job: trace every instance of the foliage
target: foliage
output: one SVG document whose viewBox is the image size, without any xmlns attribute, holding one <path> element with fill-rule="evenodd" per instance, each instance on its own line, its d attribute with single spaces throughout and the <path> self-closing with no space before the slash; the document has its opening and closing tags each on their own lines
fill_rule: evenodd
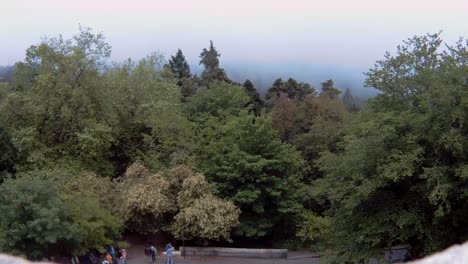
<svg viewBox="0 0 468 264">
<path fill-rule="evenodd" d="M 191 169 L 185 166 L 179 166 L 161 173 L 151 174 L 141 162 L 136 162 L 129 167 L 124 177 L 117 184 L 117 189 L 124 190 L 118 204 L 128 228 L 144 234 L 152 234 L 167 229 L 172 231 L 178 238 L 182 233 L 188 238 L 216 239 L 229 239 L 231 228 L 238 223 L 239 211 L 231 202 L 224 201 L 214 196 L 211 191 L 211 187 L 205 179 L 203 175 L 194 173 Z"/>
<path fill-rule="evenodd" d="M 281 224 L 290 225 L 295 214 L 302 210 L 302 191 L 298 171 L 301 164 L 301 159 L 297 152 L 290 146 L 282 143 L 271 126 L 271 121 L 264 117 L 255 117 L 245 113 L 237 117 L 232 117 L 226 120 L 226 124 L 221 124 L 214 130 L 215 136 L 210 136 L 206 144 L 201 147 L 201 155 L 200 166 L 210 182 L 214 184 L 215 194 L 229 199 L 241 209 L 240 224 L 236 229 L 236 234 L 256 238 L 272 235 L 273 231 Z M 277 231 L 276 235 L 280 236 L 285 234 Z M 286 228 L 283 232 L 289 232 Z M 205 137 L 202 133 L 201 137 Z"/>
<path fill-rule="evenodd" d="M 297 82 L 294 78 L 290 78 L 285 82 L 280 78 L 275 80 L 271 88 L 267 91 L 266 98 L 269 105 L 273 105 L 283 96 L 300 101 L 305 100 L 306 96 L 310 96 L 315 95 L 315 90 L 309 83 Z"/>
<path fill-rule="evenodd" d="M 0 244 L 2 251 L 17 254 L 23 254 L 30 258 L 37 259 L 51 254 L 55 252 L 65 245 L 75 243 L 78 237 L 78 226 L 73 223 L 71 214 L 53 182 L 53 181 L 39 177 L 27 176 L 15 180 L 11 179 L 6 180 L 4 184 L 0 185 L 0 209 L 2 213 L 0 216 L 0 229 L 2 232 Z"/>
<path fill-rule="evenodd" d="M 388 55 L 368 73 L 367 83 L 382 91 L 369 105 L 341 142 L 337 153 L 325 152 L 317 164 L 326 175 L 313 184 L 314 197 L 329 209 L 323 213 L 332 217 L 333 235 L 326 237 L 332 251 L 338 256 L 340 261 L 351 261 L 355 263 L 380 254 L 384 248 L 403 243 L 411 246 L 413 258 L 432 252 L 467 239 L 466 221 L 467 205 L 466 151 L 467 137 L 467 85 L 466 78 L 468 74 L 466 42 L 459 41 L 455 47 L 448 46 L 448 50 L 440 51 L 441 39 L 437 34 L 409 39 L 404 46 L 399 47 L 396 57 Z"/>
<path fill-rule="evenodd" d="M 116 141 L 112 147 L 112 153 L 121 173 L 135 160 L 141 159 L 152 168 L 160 168 L 174 164 L 184 163 L 191 148 L 191 125 L 182 113 L 182 109 L 180 89 L 163 69 L 163 60 L 160 55 L 154 54 L 139 61 L 136 65 L 130 60 L 109 70 L 104 77 L 108 91 L 112 89 L 111 100 L 113 114 L 112 125 L 117 136 Z"/>
<path fill-rule="evenodd" d="M 99 130 L 106 130 L 108 125 L 102 122 L 109 117 L 105 100 L 106 96 L 99 81 L 99 72 L 104 69 L 105 63 L 110 54 L 110 48 L 101 34 L 94 35 L 88 28 L 80 28 L 80 33 L 71 40 L 64 40 L 61 36 L 57 38 L 45 39 L 39 44 L 31 46 L 27 51 L 26 61 L 17 64 L 15 93 L 10 93 L 0 104 L 1 120 L 12 136 L 12 141 L 18 151 L 18 167 L 24 170 L 39 168 L 64 156 L 82 156 L 84 162 L 97 159 L 105 168 L 106 164 L 106 152 L 100 148 L 109 142 L 109 137 L 102 138 L 105 142 L 101 142 Z M 95 136 L 93 141 L 86 140 L 86 151 L 91 151 L 91 156 L 87 156 L 80 148 L 76 148 L 76 141 Z M 90 124 L 95 127 L 89 129 Z"/>
<path fill-rule="evenodd" d="M 249 105 L 253 106 L 252 107 L 252 112 L 257 115 L 260 115 L 263 107 L 264 103 L 257 90 L 253 84 L 250 80 L 246 80 L 243 85 L 246 91 L 250 98 Z"/>
<path fill-rule="evenodd" d="M 14 166 L 15 161 L 16 157 L 16 150 L 11 141 L 11 138 L 9 134 L 0 126 L 0 179 L 0 184 L 6 176 L 15 171 Z"/>
<path fill-rule="evenodd" d="M 181 209 L 179 213 L 174 217 L 175 221 L 173 228 L 173 233 L 177 236 L 182 235 L 189 239 L 198 238 L 213 240 L 230 240 L 231 229 L 239 223 L 239 217 L 240 211 L 232 202 L 223 200 L 211 194 L 211 187 L 206 180 L 204 176 L 200 174 L 186 178 L 182 184 L 182 188 L 178 195 L 177 201 Z"/>
<path fill-rule="evenodd" d="M 334 83 L 333 80 L 330 79 L 322 83 L 322 90 L 321 94 L 328 96 L 331 99 L 337 99 L 339 95 L 340 93 L 341 95 L 341 91 L 334 87 Z"/>
<path fill-rule="evenodd" d="M 192 120 L 197 121 L 201 121 L 212 116 L 221 119 L 227 116 L 234 115 L 238 115 L 241 110 L 245 108 L 249 101 L 249 97 L 242 87 L 218 81 L 210 84 L 208 88 L 198 90 L 196 94 L 189 99 L 186 108 L 187 111 Z"/>
<path fill-rule="evenodd" d="M 280 97 L 275 104 L 271 112 L 272 125 L 278 132 L 280 136 L 281 140 L 288 142 L 293 135 L 296 126 L 295 121 L 296 104 L 290 99 L 286 96 L 280 96 Z"/>
<path fill-rule="evenodd" d="M 346 107 L 349 112 L 355 112 L 359 111 L 359 107 L 357 102 L 352 95 L 350 89 L 346 89 L 344 95 L 343 93 L 342 101 L 343 103 Z"/>
<path fill-rule="evenodd" d="M 190 78 L 191 76 L 190 72 L 190 68 L 187 61 L 186 62 L 185 57 L 180 49 L 179 48 L 175 56 L 171 56 L 171 58 L 169 61 L 169 66 L 173 74 L 174 73 L 179 79 L 186 78 Z"/>
<path fill-rule="evenodd" d="M 383 253 L 383 249 L 399 244 L 410 244 L 414 258 L 468 239 L 467 206 L 468 48 L 465 40 L 444 47 L 439 33 L 410 39 L 397 49 L 396 55 L 387 54 L 367 74 L 366 84 L 379 90 L 379 94 L 358 111 L 356 100 L 347 89 L 342 98 L 332 80 L 324 81 L 319 96 L 312 86 L 292 79 L 277 79 L 267 93 L 265 104 L 249 79 L 242 85 L 233 83 L 219 64 L 220 55 L 212 43 L 199 56 L 204 68 L 201 78 L 192 75 L 181 50 L 167 62 L 158 54 L 152 54 L 138 61 L 109 64 L 110 47 L 101 33 L 96 34 L 87 28 L 82 28 L 73 39 L 47 38 L 27 49 L 25 61 L 15 64 L 14 79 L 0 85 L 0 248 L 4 251 L 36 258 L 58 254 L 82 254 L 118 239 L 123 228 L 147 234 L 170 232 L 177 237 L 208 240 L 230 240 L 231 233 L 245 238 L 308 243 L 332 257 L 330 261 L 358 263 Z"/>
<path fill-rule="evenodd" d="M 91 249 L 95 249 L 107 244 L 111 244 L 120 237 L 120 233 L 122 228 L 122 222 L 118 216 L 112 212 L 111 201 L 113 195 L 111 187 L 111 183 L 108 179 L 100 178 L 95 175 L 87 173 L 74 177 L 61 177 L 61 190 L 63 198 L 67 206 L 74 223 L 79 226 L 78 243 L 74 245 L 71 253 L 74 255 L 84 255 Z"/>
<path fill-rule="evenodd" d="M 223 69 L 219 67 L 219 59 L 217 58 L 221 56 L 214 46 L 212 41 L 210 41 L 210 45 L 209 49 L 204 48 L 200 56 L 200 65 L 203 65 L 205 69 L 204 70 L 201 75 L 201 79 L 203 84 L 208 84 L 213 81 L 223 81 L 229 83 L 231 82 Z"/>
</svg>

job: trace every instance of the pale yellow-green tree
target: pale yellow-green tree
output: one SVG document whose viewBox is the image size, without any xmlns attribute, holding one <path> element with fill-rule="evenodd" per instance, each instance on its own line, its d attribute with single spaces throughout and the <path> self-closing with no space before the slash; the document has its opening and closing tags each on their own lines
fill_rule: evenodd
<svg viewBox="0 0 468 264">
<path fill-rule="evenodd" d="M 116 188 L 120 193 L 117 206 L 128 228 L 142 233 L 149 234 L 165 231 L 171 231 L 176 237 L 183 235 L 188 238 L 198 238 L 210 240 L 230 240 L 230 231 L 238 222 L 240 211 L 233 203 L 220 199 L 212 194 L 211 186 L 202 174 L 196 173 L 187 166 L 180 166 L 157 173 L 152 173 L 140 162 L 134 162 L 127 170 L 124 176 L 115 183 Z"/>
</svg>

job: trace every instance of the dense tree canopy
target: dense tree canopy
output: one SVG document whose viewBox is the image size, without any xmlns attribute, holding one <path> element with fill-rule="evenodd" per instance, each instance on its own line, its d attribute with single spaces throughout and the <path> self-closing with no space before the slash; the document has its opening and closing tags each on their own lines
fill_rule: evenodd
<svg viewBox="0 0 468 264">
<path fill-rule="evenodd" d="M 55 170 L 49 171 L 30 172 L 15 179 L 8 179 L 0 187 L 0 207 L 3 213 L 0 217 L 0 248 L 4 251 L 20 254 L 25 254 L 30 258 L 37 258 L 65 253 L 82 255 L 92 249 L 99 248 L 118 239 L 121 230 L 121 222 L 107 207 L 101 192 L 105 192 L 105 186 L 110 182 L 90 174 L 73 175 L 66 171 Z"/>
<path fill-rule="evenodd" d="M 446 50 L 441 50 L 442 39 L 437 34 L 411 38 L 399 48 L 396 56 L 386 55 L 385 60 L 379 62 L 368 74 L 368 84 L 382 91 L 371 103 L 339 144 L 339 150 L 335 153 L 323 153 L 318 163 L 325 176 L 314 183 L 316 198 L 328 204 L 329 210 L 324 211 L 325 216 L 330 215 L 333 219 L 332 224 L 333 232 L 329 239 L 334 251 L 341 259 L 359 261 L 373 254 L 378 255 L 383 248 L 403 243 L 411 246 L 413 258 L 422 253 L 427 253 L 467 239 L 466 216 L 468 208 L 466 192 L 467 180 L 466 174 L 468 133 L 466 124 L 468 120 L 467 81 L 468 76 L 466 42 L 460 42 Z"/>
<path fill-rule="evenodd" d="M 230 198 L 242 211 L 240 224 L 236 229 L 236 234 L 251 237 L 261 237 L 272 234 L 273 229 L 285 221 L 294 217 L 302 208 L 301 185 L 300 181 L 299 170 L 301 163 L 301 159 L 299 155 L 291 146 L 281 143 L 268 118 L 262 117 L 257 118 L 244 114 L 237 117 L 233 117 L 225 124 L 218 127 L 216 133 L 202 149 L 202 158 L 200 166 L 210 181 L 214 183 L 216 193 L 222 197 Z"/>
<path fill-rule="evenodd" d="M 31 259 L 59 255 L 81 255 L 117 240 L 124 231 L 147 235 L 161 232 L 177 240 L 182 237 L 198 242 L 215 244 L 220 240 L 236 242 L 250 240 L 258 243 L 285 247 L 309 246 L 320 251 L 333 263 L 363 263 L 370 257 L 381 257 L 385 249 L 401 244 L 410 246 L 412 259 L 467 239 L 468 187 L 467 151 L 468 147 L 468 43 L 462 39 L 453 46 L 445 45 L 438 34 L 411 38 L 398 48 L 395 56 L 388 53 L 367 74 L 366 84 L 380 91 L 362 107 L 348 89 L 341 97 L 341 90 L 330 80 L 323 81 L 320 95 L 311 85 L 291 78 L 275 80 L 263 99 L 249 79 L 242 85 L 230 80 L 219 62 L 220 54 L 212 44 L 201 52 L 200 62 L 205 68 L 200 78 L 190 74 L 189 64 L 180 50 L 167 61 L 159 53 L 151 54 L 138 61 L 109 62 L 110 48 L 103 35 L 82 27 L 77 35 L 68 41 L 62 37 L 46 38 L 26 51 L 26 59 L 14 66 L 14 77 L 5 82 L 0 80 L 0 232 L 0 251 L 26 255 Z"/>
</svg>

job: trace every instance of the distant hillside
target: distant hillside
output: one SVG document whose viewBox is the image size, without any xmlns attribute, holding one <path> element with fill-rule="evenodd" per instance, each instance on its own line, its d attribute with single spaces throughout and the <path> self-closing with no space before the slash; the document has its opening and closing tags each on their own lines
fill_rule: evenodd
<svg viewBox="0 0 468 264">
<path fill-rule="evenodd" d="M 222 62 L 221 65 L 227 72 L 229 77 L 235 81 L 242 83 L 247 79 L 251 80 L 262 95 L 271 87 L 274 80 L 278 78 L 288 79 L 290 77 L 302 82 L 307 82 L 314 86 L 320 92 L 321 83 L 329 79 L 333 80 L 337 88 L 343 91 L 349 88 L 355 98 L 360 98 L 364 99 L 377 95 L 376 90 L 371 88 L 364 88 L 363 84 L 365 79 L 364 72 L 368 70 L 367 68 L 362 68 L 338 65 L 317 64 L 307 63 L 279 63 L 245 62 Z M 12 82 L 15 66 L 0 66 L 0 78 Z M 201 66 L 191 64 L 192 73 L 200 75 L 203 69 Z"/>
<path fill-rule="evenodd" d="M 229 77 L 238 82 L 242 82 L 249 78 L 253 82 L 259 91 L 263 94 L 270 88 L 274 80 L 278 78 L 286 79 L 290 77 L 302 82 L 307 82 L 314 86 L 320 92 L 321 83 L 329 79 L 333 80 L 337 88 L 343 91 L 349 88 L 355 97 L 364 98 L 375 96 L 377 91 L 371 88 L 364 88 L 364 82 L 365 78 L 364 74 L 369 68 L 363 68 L 337 65 L 302 63 L 280 63 L 246 62 L 221 62 L 221 66 L 226 70 Z M 192 73 L 200 74 L 203 69 L 198 65 L 191 65 Z"/>
</svg>

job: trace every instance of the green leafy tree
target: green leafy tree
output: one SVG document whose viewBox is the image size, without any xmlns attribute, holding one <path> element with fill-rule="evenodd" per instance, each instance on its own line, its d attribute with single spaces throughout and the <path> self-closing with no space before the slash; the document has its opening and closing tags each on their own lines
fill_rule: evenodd
<svg viewBox="0 0 468 264">
<path fill-rule="evenodd" d="M 72 246 L 70 253 L 77 256 L 84 255 L 93 249 L 98 249 L 107 244 L 111 244 L 120 238 L 120 233 L 122 230 L 123 224 L 112 203 L 113 197 L 111 182 L 108 178 L 99 177 L 91 173 L 83 172 L 78 175 L 71 175 L 63 174 L 58 177 L 59 189 L 74 224 L 78 225 L 78 240 Z"/>
<path fill-rule="evenodd" d="M 466 78 L 468 71 L 466 62 L 468 58 L 467 42 L 461 40 L 454 46 L 447 45 L 446 51 L 439 49 L 442 42 L 438 34 L 412 38 L 399 47 L 395 57 L 387 53 L 384 60 L 378 61 L 374 69 L 369 71 L 367 82 L 382 92 L 371 102 L 338 146 L 338 152 L 325 152 L 317 164 L 326 175 L 313 184 L 314 195 L 327 209 L 322 216 L 331 216 L 333 235 L 327 236 L 327 241 L 340 262 L 349 261 L 356 263 L 381 254 L 382 249 L 398 244 L 409 244 L 411 248 L 411 257 L 415 258 L 466 240 L 467 193 L 467 155 L 466 150 L 467 134 L 467 87 Z"/>
<path fill-rule="evenodd" d="M 62 168 L 22 173 L 18 174 L 16 179 L 8 179 L 0 187 L 0 208 L 8 213 L 0 215 L 0 248 L 4 251 L 19 255 L 24 254 L 29 258 L 33 259 L 63 254 L 83 255 L 94 249 L 113 242 L 119 237 L 122 225 L 121 221 L 110 209 L 111 188 L 110 181 L 85 172 L 78 172 L 70 167 L 66 169 Z"/>
<path fill-rule="evenodd" d="M 0 247 L 4 252 L 8 252 L 19 255 L 24 253 L 28 258 L 35 259 L 56 254 L 64 247 L 77 242 L 78 234 L 78 226 L 73 223 L 72 216 L 53 181 L 37 177 L 22 177 L 15 180 L 11 179 L 6 180 L 0 187 L 0 210 L 5 213 L 0 214 L 0 229 L 2 233 L 0 236 Z"/>
<path fill-rule="evenodd" d="M 191 125 L 183 115 L 180 89 L 166 74 L 163 68 L 163 58 L 157 54 L 153 54 L 135 63 L 128 61 L 109 70 L 104 77 L 107 89 L 112 90 L 111 99 L 113 114 L 112 124 L 113 132 L 117 134 L 111 148 L 115 165 L 120 173 L 124 173 L 126 168 L 135 160 L 141 159 L 152 168 L 159 169 L 174 164 L 183 163 L 187 158 L 191 148 Z"/>
<path fill-rule="evenodd" d="M 0 185 L 4 178 L 5 178 L 11 173 L 15 172 L 15 168 L 14 167 L 16 159 L 16 153 L 17 151 L 11 141 L 11 138 L 9 134 L 0 126 L 0 151 L 1 149 L 0 156 Z"/>
<path fill-rule="evenodd" d="M 297 82 L 294 78 L 290 78 L 285 82 L 280 78 L 275 80 L 271 88 L 267 92 L 266 97 L 267 101 L 270 105 L 274 105 L 277 100 L 284 96 L 297 101 L 303 101 L 307 96 L 311 95 L 315 95 L 315 90 L 309 83 Z"/>
<path fill-rule="evenodd" d="M 217 58 L 221 56 L 214 46 L 212 41 L 210 41 L 210 45 L 209 49 L 204 48 L 200 56 L 200 65 L 203 65 L 205 69 L 204 70 L 201 75 L 201 79 L 202 83 L 206 85 L 215 80 L 222 81 L 229 83 L 232 81 L 227 77 L 224 69 L 219 67 L 219 59 Z"/>
<path fill-rule="evenodd" d="M 97 137 L 103 135 L 100 131 L 107 131 L 109 124 L 105 122 L 110 118 L 106 94 L 100 79 L 100 72 L 104 71 L 106 61 L 110 54 L 110 46 L 105 42 L 103 34 L 93 34 L 89 28 L 80 28 L 80 32 L 71 40 L 64 40 L 61 36 L 57 38 L 44 39 L 40 44 L 31 46 L 27 51 L 25 61 L 17 65 L 17 75 L 16 88 L 17 92 L 9 94 L 0 105 L 2 122 L 9 133 L 13 135 L 12 140 L 18 151 L 19 162 L 18 167 L 25 169 L 39 168 L 53 162 L 65 156 L 79 156 L 85 164 L 97 160 L 100 167 L 98 171 L 108 174 L 112 172 L 105 147 L 113 139 L 106 135 L 102 138 Z M 76 145 L 80 134 L 82 139 L 89 136 L 96 137 L 93 141 L 97 143 L 89 153 L 91 141 L 86 141 L 88 151 L 84 152 Z M 89 122 L 93 124 L 93 129 L 87 129 Z"/>
<path fill-rule="evenodd" d="M 296 104 L 290 99 L 286 96 L 281 96 L 277 101 L 273 107 L 271 113 L 272 125 L 278 132 L 280 136 L 281 140 L 286 141 L 284 142 L 290 141 L 293 135 L 295 128 L 295 122 Z"/>
<path fill-rule="evenodd" d="M 244 109 L 245 109 L 250 100 L 248 95 L 243 87 L 219 81 L 215 81 L 210 84 L 209 88 L 202 89 L 198 90 L 196 94 L 189 99 L 186 105 L 186 110 L 192 120 L 200 121 L 210 117 L 216 117 L 221 119 L 226 116 L 237 115 Z"/>
<path fill-rule="evenodd" d="M 230 199 L 233 203 L 241 209 L 240 223 L 234 234 L 254 238 L 258 238 L 268 236 L 283 237 L 294 229 L 294 218 L 302 209 L 302 187 L 298 173 L 301 162 L 300 155 L 290 145 L 282 144 L 277 134 L 271 126 L 271 121 L 267 118 L 243 114 L 239 116 L 226 119 L 225 125 L 218 125 L 215 135 L 210 138 L 209 142 L 201 146 L 201 153 L 200 166 L 210 182 L 214 184 L 215 192 L 218 196 Z"/>
</svg>

